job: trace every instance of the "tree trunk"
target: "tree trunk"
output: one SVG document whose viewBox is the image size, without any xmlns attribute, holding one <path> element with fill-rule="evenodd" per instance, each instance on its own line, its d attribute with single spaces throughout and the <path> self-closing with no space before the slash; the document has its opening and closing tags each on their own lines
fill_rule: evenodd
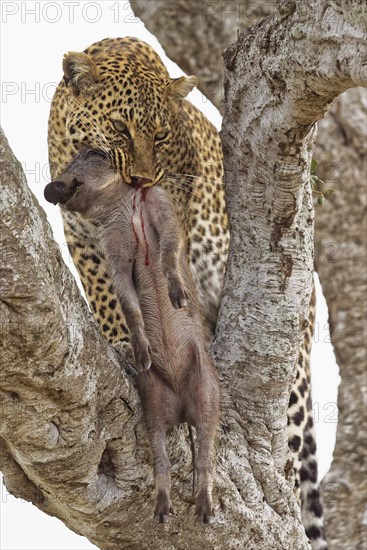
<svg viewBox="0 0 367 550">
<path fill-rule="evenodd" d="M 329 306 L 329 323 L 331 331 L 331 338 L 342 378 L 338 399 L 339 411 L 336 446 L 331 469 L 323 481 L 323 494 L 326 505 L 326 518 L 331 546 L 335 550 L 366 549 L 366 531 L 365 510 L 367 490 L 367 465 L 366 371 L 366 353 L 365 348 L 367 339 L 366 310 L 367 287 L 366 282 L 367 248 L 366 206 L 366 91 L 359 88 L 341 96 L 332 114 L 323 121 L 323 134 L 326 139 L 319 139 L 315 155 L 319 162 L 320 176 L 334 192 L 316 215 L 316 245 L 315 264 L 323 285 L 323 290 Z"/>
<path fill-rule="evenodd" d="M 288 464 L 286 413 L 298 349 L 306 324 L 312 277 L 313 212 L 309 182 L 309 167 L 315 135 L 315 122 L 327 109 L 335 97 L 347 88 L 367 81 L 362 71 L 367 55 L 358 29 L 356 11 L 339 5 L 340 16 L 323 2 L 307 2 L 301 11 L 285 0 L 276 14 L 226 51 L 227 78 L 224 141 L 228 205 L 233 233 L 224 294 L 214 352 L 222 383 L 222 420 L 217 448 L 217 467 L 214 496 L 216 520 L 209 529 L 195 524 L 190 508 L 191 462 L 185 428 L 175 429 L 170 438 L 174 506 L 178 513 L 165 528 L 152 526 L 153 494 L 149 452 L 131 367 L 103 340 L 62 261 L 43 214 L 27 187 L 19 167 L 1 133 L 1 242 L 3 258 L 1 300 L 3 324 L 3 364 L 0 381 L 3 414 L 0 429 L 1 465 L 9 492 L 33 502 L 41 509 L 59 518 L 102 549 L 141 548 L 237 548 L 273 550 L 308 547 L 292 485 L 292 475 Z"/>
</svg>

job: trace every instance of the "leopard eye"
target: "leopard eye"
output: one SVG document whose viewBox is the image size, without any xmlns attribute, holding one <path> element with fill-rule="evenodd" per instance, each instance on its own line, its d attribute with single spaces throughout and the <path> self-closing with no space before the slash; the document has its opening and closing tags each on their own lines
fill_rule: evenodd
<svg viewBox="0 0 367 550">
<path fill-rule="evenodd" d="M 165 130 L 158 131 L 155 135 L 155 142 L 163 142 L 167 140 L 169 136 L 170 132 L 168 129 L 163 129 Z"/>
<path fill-rule="evenodd" d="M 86 153 L 87 159 L 97 158 L 100 157 L 98 158 L 104 157 L 102 158 L 107 158 L 107 153 L 101 150 L 93 149 L 89 149 Z"/>
<path fill-rule="evenodd" d="M 119 133 L 130 139 L 131 137 L 130 133 L 127 127 L 123 122 L 118 120 L 113 120 L 112 123 L 115 130 Z"/>
</svg>

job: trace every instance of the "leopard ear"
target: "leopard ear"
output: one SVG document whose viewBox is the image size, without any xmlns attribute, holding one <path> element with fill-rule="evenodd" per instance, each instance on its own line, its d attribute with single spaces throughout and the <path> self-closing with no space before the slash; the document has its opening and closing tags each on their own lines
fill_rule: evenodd
<svg viewBox="0 0 367 550">
<path fill-rule="evenodd" d="M 76 97 L 80 95 L 87 96 L 93 94 L 98 87 L 99 74 L 97 66 L 89 56 L 82 52 L 69 52 L 64 57 L 63 64 L 64 79 L 72 94 Z"/>
<path fill-rule="evenodd" d="M 170 80 L 168 86 L 167 93 L 168 91 L 168 96 L 172 99 L 181 100 L 185 98 L 193 89 L 198 84 L 198 80 L 196 76 L 184 76 L 179 78 Z"/>
</svg>

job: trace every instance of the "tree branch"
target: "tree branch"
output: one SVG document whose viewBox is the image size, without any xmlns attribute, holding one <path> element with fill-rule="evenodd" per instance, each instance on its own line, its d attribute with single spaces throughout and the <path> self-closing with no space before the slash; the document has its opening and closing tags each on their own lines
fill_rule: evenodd
<svg viewBox="0 0 367 550">
<path fill-rule="evenodd" d="M 340 3 L 337 11 L 326 2 L 280 2 L 278 13 L 253 27 L 225 52 L 225 108 L 222 137 L 225 160 L 226 199 L 230 217 L 231 241 L 223 299 L 215 347 L 224 376 L 228 377 L 226 387 L 236 403 L 235 411 L 247 411 L 242 423 L 249 446 L 250 463 L 267 496 L 267 483 L 277 472 L 286 470 L 286 454 L 277 451 L 284 448 L 287 435 L 286 426 L 270 415 L 268 401 L 282 412 L 281 418 L 285 419 L 301 335 L 306 326 L 313 268 L 312 249 L 313 210 L 309 186 L 309 168 L 315 140 L 315 122 L 325 114 L 336 97 L 346 89 L 367 82 L 366 68 L 367 52 L 361 28 L 351 26 L 363 20 L 349 14 L 349 5 Z M 272 490 L 272 503 L 282 506 L 284 499 Z"/>
<path fill-rule="evenodd" d="M 367 488 L 367 455 L 366 448 L 367 418 L 365 402 L 366 377 L 365 372 L 365 345 L 367 337 L 366 308 L 367 283 L 366 278 L 367 252 L 366 201 L 367 192 L 366 171 L 366 91 L 360 88 L 351 91 L 340 98 L 335 112 L 324 121 L 323 130 L 325 139 L 319 139 L 316 154 L 320 169 L 320 177 L 336 190 L 316 215 L 316 244 L 315 265 L 323 284 L 323 290 L 329 306 L 329 322 L 331 338 L 342 379 L 338 398 L 339 414 L 336 445 L 331 469 L 323 481 L 323 497 L 326 504 L 325 512 L 330 542 L 333 548 L 344 550 L 363 547 L 365 543 L 365 524 L 364 517 Z"/>
</svg>

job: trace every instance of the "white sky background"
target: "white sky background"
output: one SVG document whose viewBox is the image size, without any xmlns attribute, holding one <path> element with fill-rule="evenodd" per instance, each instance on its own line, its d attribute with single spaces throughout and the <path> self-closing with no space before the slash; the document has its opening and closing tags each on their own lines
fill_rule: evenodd
<svg viewBox="0 0 367 550">
<path fill-rule="evenodd" d="M 76 274 L 66 248 L 59 209 L 43 200 L 43 190 L 49 179 L 47 148 L 47 123 L 50 104 L 56 85 L 62 77 L 61 63 L 64 53 L 71 50 L 81 51 L 91 44 L 104 38 L 132 35 L 142 39 L 150 44 L 157 50 L 173 77 L 183 75 L 182 71 L 166 57 L 157 39 L 147 31 L 142 23 L 134 17 L 128 2 L 109 1 L 97 2 L 82 1 L 34 2 L 12 2 L 3 0 L 1 4 L 1 123 L 15 155 L 21 162 L 26 173 L 29 185 L 46 212 L 67 266 Z M 58 520 L 45 515 L 32 505 L 14 498 L 7 493 L 5 487 L 0 487 L 0 550 L 70 550 L 95 548 L 88 540 L 73 533 Z M 315 339 L 312 355 L 313 371 L 313 397 L 318 446 L 320 477 L 329 469 L 334 444 L 337 416 L 336 397 L 339 378 L 330 341 L 327 320 L 327 310 L 319 284 L 317 284 L 318 302 Z M 221 118 L 217 110 L 196 90 L 190 96 L 191 101 L 220 129 Z"/>
</svg>

